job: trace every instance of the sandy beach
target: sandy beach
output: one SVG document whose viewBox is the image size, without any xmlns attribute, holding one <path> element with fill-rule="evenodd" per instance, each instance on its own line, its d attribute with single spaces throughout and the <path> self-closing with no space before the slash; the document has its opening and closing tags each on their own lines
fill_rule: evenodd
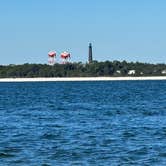
<svg viewBox="0 0 166 166">
<path fill-rule="evenodd" d="M 56 77 L 48 78 L 0 78 L 0 82 L 52 82 L 69 81 L 123 81 L 127 80 L 126 81 L 138 80 L 142 81 L 140 80 L 166 80 L 166 76 L 153 76 L 151 77 L 66 77 L 60 78 Z"/>
</svg>

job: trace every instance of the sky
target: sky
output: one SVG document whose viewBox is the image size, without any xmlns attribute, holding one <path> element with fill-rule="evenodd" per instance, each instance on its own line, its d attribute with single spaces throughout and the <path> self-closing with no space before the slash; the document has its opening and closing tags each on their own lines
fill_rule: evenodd
<svg viewBox="0 0 166 166">
<path fill-rule="evenodd" d="M 60 53 L 64 51 L 67 51 L 71 53 L 71 61 L 76 62 L 86 62 L 88 58 L 88 46 L 91 41 L 93 48 L 93 59 L 100 61 L 104 61 L 123 60 L 137 62 L 135 61 L 151 63 L 166 63 L 166 0 L 5 0 L 0 2 L 0 64 L 12 64 L 35 63 L 47 63 L 47 55 L 50 50 L 55 50 L 57 53 L 57 61 L 59 61 Z"/>
</svg>

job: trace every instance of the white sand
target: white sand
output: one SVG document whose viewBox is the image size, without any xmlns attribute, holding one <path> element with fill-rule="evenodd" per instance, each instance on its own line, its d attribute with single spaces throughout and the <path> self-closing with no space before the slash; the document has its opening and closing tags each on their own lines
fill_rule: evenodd
<svg viewBox="0 0 166 166">
<path fill-rule="evenodd" d="M 0 78 L 0 82 L 45 82 L 62 81 L 115 81 L 132 80 L 166 80 L 166 76 L 153 76 L 151 77 L 74 77 L 60 78 L 56 77 L 52 78 Z"/>
</svg>

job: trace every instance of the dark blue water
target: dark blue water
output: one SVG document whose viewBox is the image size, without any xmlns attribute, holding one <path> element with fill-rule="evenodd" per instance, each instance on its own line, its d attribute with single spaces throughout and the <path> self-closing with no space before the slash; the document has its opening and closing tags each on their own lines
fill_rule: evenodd
<svg viewBox="0 0 166 166">
<path fill-rule="evenodd" d="M 115 166 L 120 165 L 166 165 L 166 81 L 116 81 L 114 82 L 74 82 L 30 83 L 0 83 L 0 165 L 7 166 L 24 166 L 75 165 L 111 165 Z"/>
</svg>

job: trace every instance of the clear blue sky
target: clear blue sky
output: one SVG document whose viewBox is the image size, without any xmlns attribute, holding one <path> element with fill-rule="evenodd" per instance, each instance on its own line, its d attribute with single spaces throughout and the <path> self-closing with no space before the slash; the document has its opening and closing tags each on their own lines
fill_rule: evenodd
<svg viewBox="0 0 166 166">
<path fill-rule="evenodd" d="M 166 63 L 166 0 L 4 0 L 0 2 L 0 64 L 11 64 L 34 63 L 47 63 L 47 52 L 51 50 L 56 50 L 58 54 L 64 51 L 69 51 L 72 55 L 72 61 L 87 61 L 88 47 L 88 43 L 92 41 L 93 47 L 93 55 L 95 59 L 100 61 L 111 60 L 119 60 L 136 61 L 158 63 Z"/>
</svg>

